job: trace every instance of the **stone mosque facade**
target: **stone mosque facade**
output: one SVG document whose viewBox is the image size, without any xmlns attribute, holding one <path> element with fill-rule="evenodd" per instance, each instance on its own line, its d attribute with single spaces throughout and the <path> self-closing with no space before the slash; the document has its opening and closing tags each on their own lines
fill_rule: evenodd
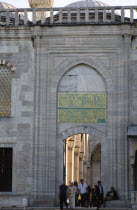
<svg viewBox="0 0 137 210">
<path fill-rule="evenodd" d="M 58 206 L 58 194 L 59 186 L 65 179 L 66 185 L 71 181 L 78 181 L 82 178 L 93 187 L 100 179 L 106 193 L 113 185 L 118 192 L 119 200 L 112 204 L 124 207 L 135 207 L 137 203 L 137 31 L 136 6 L 112 7 L 101 2 L 92 0 L 85 0 L 77 1 L 63 8 L 53 8 L 53 0 L 29 0 L 30 8 L 24 8 L 16 9 L 14 6 L 0 2 L 0 206 L 5 207 L 18 206 L 42 206 L 49 207 Z"/>
</svg>

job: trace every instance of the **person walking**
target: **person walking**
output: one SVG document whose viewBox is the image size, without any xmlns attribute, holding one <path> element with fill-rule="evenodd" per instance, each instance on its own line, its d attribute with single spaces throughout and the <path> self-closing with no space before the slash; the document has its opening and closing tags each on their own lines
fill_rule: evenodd
<svg viewBox="0 0 137 210">
<path fill-rule="evenodd" d="M 63 210 L 63 202 L 66 206 L 66 208 L 68 208 L 67 199 L 67 192 L 68 188 L 66 184 L 65 186 L 65 182 L 63 182 L 62 185 L 59 186 L 59 193 L 60 205 L 60 209 Z"/>
<path fill-rule="evenodd" d="M 104 193 L 103 188 L 101 184 L 101 181 L 98 181 L 97 190 L 98 204 L 97 209 L 99 209 L 99 206 L 100 208 L 103 203 L 104 197 Z"/>
<path fill-rule="evenodd" d="M 90 200 L 91 192 L 91 188 L 89 184 L 87 182 L 87 194 L 86 198 L 87 196 L 86 201 L 86 207 L 90 206 Z"/>
<path fill-rule="evenodd" d="M 74 182 L 70 182 L 70 187 L 69 185 L 68 189 L 67 193 L 68 191 L 69 201 L 69 207 L 72 209 L 76 208 L 75 207 L 75 195 L 76 189 L 73 183 Z"/>
<path fill-rule="evenodd" d="M 75 206 L 78 206 L 78 197 L 79 193 L 78 186 L 78 182 L 76 181 L 75 180 L 74 185 L 76 189 L 75 194 Z"/>
<path fill-rule="evenodd" d="M 99 198 L 98 200 L 97 187 L 97 185 L 95 185 L 93 189 L 92 187 L 92 203 L 93 207 L 98 207 L 99 206 L 98 202 Z"/>
<path fill-rule="evenodd" d="M 80 182 L 79 186 L 78 184 L 79 193 L 81 196 L 81 206 L 84 207 L 85 207 L 85 204 L 87 196 L 87 187 L 88 187 L 86 183 L 85 183 L 83 179 L 81 179 Z"/>
</svg>

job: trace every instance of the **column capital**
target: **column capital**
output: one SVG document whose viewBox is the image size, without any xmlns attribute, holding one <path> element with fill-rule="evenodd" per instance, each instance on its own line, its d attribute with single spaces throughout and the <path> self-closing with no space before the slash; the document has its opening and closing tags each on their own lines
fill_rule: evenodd
<svg viewBox="0 0 137 210">
<path fill-rule="evenodd" d="M 68 149 L 72 150 L 74 146 L 74 140 L 70 139 L 67 143 L 68 147 Z"/>
<path fill-rule="evenodd" d="M 84 152 L 80 152 L 79 155 L 80 160 L 83 160 L 84 154 Z"/>
<path fill-rule="evenodd" d="M 74 148 L 74 153 L 77 155 L 79 155 L 80 147 L 76 145 Z"/>
</svg>

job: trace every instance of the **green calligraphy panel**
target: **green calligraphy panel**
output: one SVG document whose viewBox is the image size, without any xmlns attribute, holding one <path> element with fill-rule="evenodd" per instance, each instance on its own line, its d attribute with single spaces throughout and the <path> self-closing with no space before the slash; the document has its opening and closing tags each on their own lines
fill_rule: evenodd
<svg viewBox="0 0 137 210">
<path fill-rule="evenodd" d="M 106 119 L 106 94 L 104 93 L 59 93 L 58 96 L 58 122 L 61 123 L 105 123 Z"/>
</svg>

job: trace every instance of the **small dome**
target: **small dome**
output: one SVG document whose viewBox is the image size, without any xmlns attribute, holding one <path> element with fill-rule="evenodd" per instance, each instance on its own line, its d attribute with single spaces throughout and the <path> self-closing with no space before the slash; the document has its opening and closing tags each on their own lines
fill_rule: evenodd
<svg viewBox="0 0 137 210">
<path fill-rule="evenodd" d="M 16 7 L 10 4 L 4 2 L 0 2 L 0 10 L 7 9 L 16 9 Z M 0 23 L 5 22 L 5 20 L 6 12 L 2 11 L 4 12 L 1 12 L 1 19 Z M 11 22 L 14 18 L 15 20 L 15 12 L 10 12 L 10 18 L 12 19 Z M 20 20 L 24 20 L 24 17 L 22 13 L 20 11 L 19 14 L 19 18 Z"/>
<path fill-rule="evenodd" d="M 0 2 L 0 10 L 5 9 L 16 9 L 16 7 L 10 4 L 2 2 Z"/>
<path fill-rule="evenodd" d="M 93 0 L 85 0 L 81 1 L 77 1 L 70 4 L 65 7 L 69 7 L 78 8 L 91 7 L 101 7 L 108 6 L 108 5 L 102 2 Z"/>
</svg>

